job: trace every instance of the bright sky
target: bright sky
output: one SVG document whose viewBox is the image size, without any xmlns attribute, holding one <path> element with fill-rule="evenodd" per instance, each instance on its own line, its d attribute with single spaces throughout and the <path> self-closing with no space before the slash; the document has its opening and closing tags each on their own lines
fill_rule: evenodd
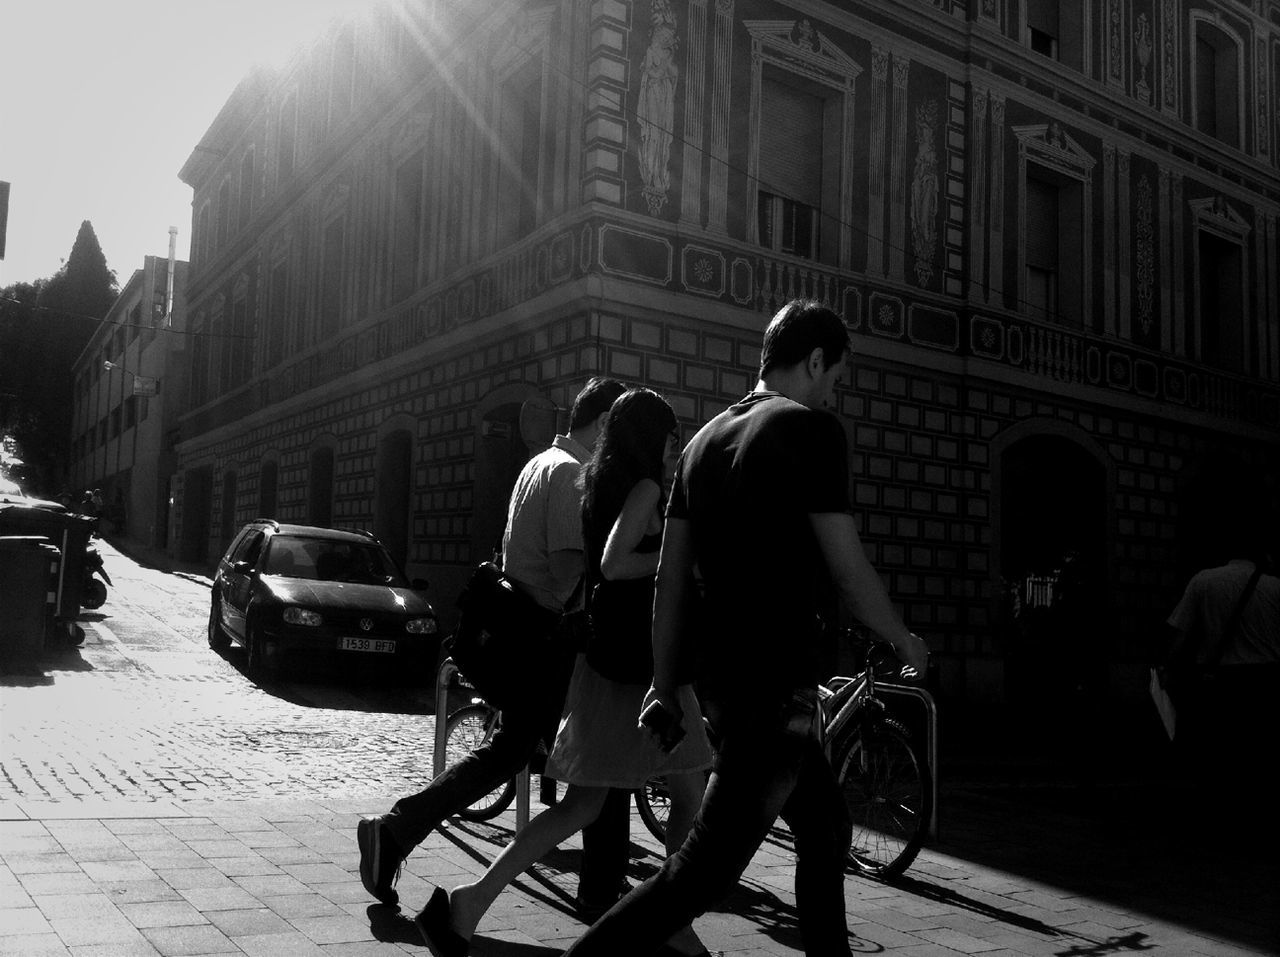
<svg viewBox="0 0 1280 957">
<path fill-rule="evenodd" d="M 235 87 L 255 61 L 282 66 L 300 42 L 320 32 L 332 17 L 367 9 L 375 0 L 84 0 L 5 0 L 0 35 L 0 180 L 11 183 L 6 255 L 0 262 L 0 286 L 52 276 L 70 252 L 81 222 L 90 219 L 108 262 L 122 286 L 147 254 L 167 256 L 170 225 L 178 227 L 177 258 L 188 259 L 192 191 L 176 177 L 178 172 Z"/>
</svg>

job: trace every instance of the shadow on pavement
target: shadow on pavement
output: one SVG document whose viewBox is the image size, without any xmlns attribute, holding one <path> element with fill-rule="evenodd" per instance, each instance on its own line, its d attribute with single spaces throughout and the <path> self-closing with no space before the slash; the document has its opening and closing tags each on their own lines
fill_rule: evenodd
<svg viewBox="0 0 1280 957">
<path fill-rule="evenodd" d="M 285 670 L 275 678 L 256 678 L 249 675 L 245 649 L 237 644 L 214 652 L 251 683 L 266 693 L 296 706 L 307 708 L 421 716 L 435 713 L 433 688 L 423 686 L 422 682 L 408 682 L 371 668 L 367 671 L 345 672 L 310 663 Z M 471 698 L 450 692 L 450 710 L 463 704 Z"/>
<path fill-rule="evenodd" d="M 951 888 L 912 877 L 908 874 L 893 881 L 892 886 L 916 896 L 970 912 L 1017 928 L 1051 937 L 1059 936 L 1061 931 L 1041 921 L 1030 918 L 1010 910 L 982 902 L 958 892 Z"/>
<path fill-rule="evenodd" d="M 1276 908 L 1275 890 L 1280 884 L 1274 811 L 1262 805 L 1250 814 L 1245 803 L 1206 800 L 1203 792 L 1170 779 L 1118 787 L 1066 788 L 968 788 L 944 793 L 945 827 L 935 850 L 1126 912 L 1174 924 L 1205 936 L 1271 952 L 1280 946 L 1280 909 Z M 1083 942 L 1060 951 L 1060 957 L 1147 950 L 1140 936 L 1122 934 L 1112 940 Z M 929 897 L 931 887 L 908 877 L 901 886 Z"/>
<path fill-rule="evenodd" d="M 412 917 L 402 912 L 397 905 L 388 906 L 378 903 L 367 907 L 366 912 L 369 922 L 370 930 L 376 939 L 385 943 L 403 943 L 422 945 L 422 938 L 413 922 Z"/>
<path fill-rule="evenodd" d="M 15 660 L 0 662 L 0 687 L 31 687 L 50 686 L 56 683 L 55 672 L 83 672 L 96 670 L 93 665 L 82 656 L 78 647 L 59 643 L 47 646 L 43 654 L 34 659 Z"/>
</svg>

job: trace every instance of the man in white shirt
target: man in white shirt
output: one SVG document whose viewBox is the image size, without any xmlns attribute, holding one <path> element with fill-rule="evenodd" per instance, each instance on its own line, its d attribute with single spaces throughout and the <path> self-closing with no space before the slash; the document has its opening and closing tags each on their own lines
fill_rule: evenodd
<svg viewBox="0 0 1280 957">
<path fill-rule="evenodd" d="M 579 472 L 589 459 L 613 401 L 626 390 L 618 380 L 598 377 L 591 379 L 574 400 L 567 434 L 555 436 L 552 446 L 530 459 L 519 474 L 510 498 L 503 548 L 505 574 L 542 607 L 559 615 L 581 609 L 580 580 L 584 570 Z M 550 746 L 556 733 L 576 649 L 568 639 L 554 642 L 559 659 L 551 666 L 554 677 L 536 698 L 504 707 L 502 726 L 487 743 L 439 773 L 423 791 L 400 799 L 387 814 L 360 820 L 357 830 L 362 883 L 370 894 L 388 906 L 399 901 L 394 886 L 404 859 L 443 821 L 515 775 L 530 760 L 540 740 Z M 584 833 L 584 861 L 578 899 L 586 905 L 609 906 L 617 898 L 627 860 L 627 821 L 607 813 Z M 561 632 L 572 630 L 562 623 Z"/>
</svg>

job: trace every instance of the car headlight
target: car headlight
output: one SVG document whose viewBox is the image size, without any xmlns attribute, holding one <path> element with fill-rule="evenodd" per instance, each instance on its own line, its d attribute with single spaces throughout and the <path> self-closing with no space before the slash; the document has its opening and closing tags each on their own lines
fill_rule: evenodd
<svg viewBox="0 0 1280 957">
<path fill-rule="evenodd" d="M 437 621 L 433 618 L 417 618 L 407 621 L 405 627 L 407 632 L 411 634 L 435 634 L 437 630 Z"/>
<path fill-rule="evenodd" d="M 318 612 L 298 607 L 289 607 L 284 610 L 283 619 L 286 623 L 297 625 L 312 626 L 320 626 L 323 622 L 323 618 Z"/>
</svg>

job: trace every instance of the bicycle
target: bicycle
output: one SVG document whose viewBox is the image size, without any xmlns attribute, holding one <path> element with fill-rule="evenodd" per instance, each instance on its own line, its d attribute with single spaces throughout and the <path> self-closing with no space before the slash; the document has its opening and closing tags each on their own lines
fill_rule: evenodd
<svg viewBox="0 0 1280 957">
<path fill-rule="evenodd" d="M 886 880 L 898 877 L 913 863 L 921 848 L 933 814 L 932 774 L 928 761 L 906 727 L 889 713 L 884 702 L 876 693 L 877 667 L 873 659 L 877 642 L 855 639 L 864 644 L 862 669 L 853 677 L 837 676 L 819 686 L 820 728 L 824 749 L 840 784 L 854 829 L 848 862 L 857 873 Z M 664 842 L 669 803 L 663 779 L 654 777 L 635 793 L 640 817 L 659 842 Z M 908 667 L 896 667 L 896 678 L 912 678 Z"/>
<path fill-rule="evenodd" d="M 500 725 L 500 712 L 477 695 L 467 704 L 449 713 L 446 719 L 446 755 L 450 764 L 488 742 Z M 512 777 L 465 808 L 457 812 L 457 816 L 465 820 L 479 822 L 490 820 L 505 811 L 516 797 L 516 780 Z"/>
</svg>

